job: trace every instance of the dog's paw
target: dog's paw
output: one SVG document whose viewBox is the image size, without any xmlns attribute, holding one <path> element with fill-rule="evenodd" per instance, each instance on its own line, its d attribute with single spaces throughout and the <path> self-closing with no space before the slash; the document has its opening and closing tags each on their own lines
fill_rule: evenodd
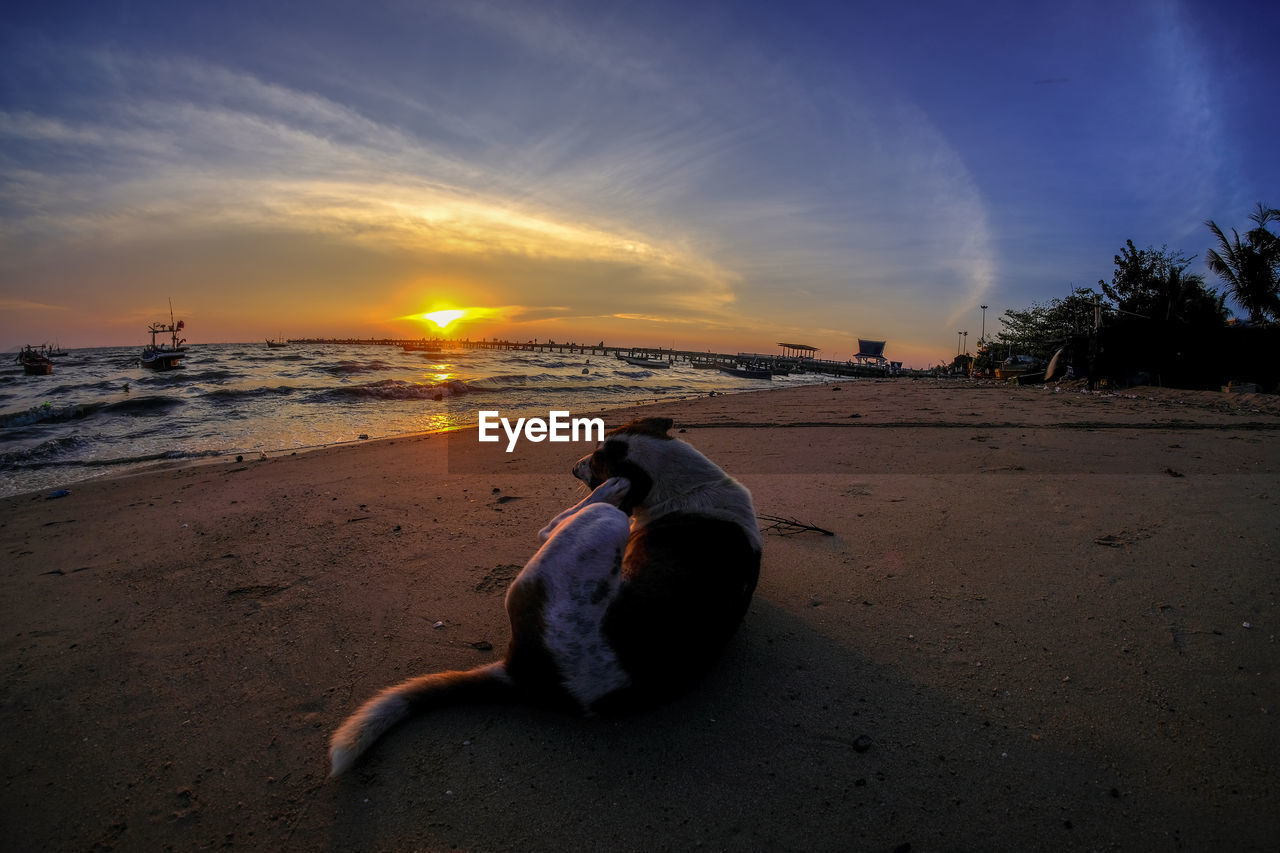
<svg viewBox="0 0 1280 853">
<path fill-rule="evenodd" d="M 624 500 L 631 490 L 631 483 L 629 479 L 620 476 L 609 478 L 594 490 L 591 496 L 591 501 L 609 503 L 618 507 Z"/>
<path fill-rule="evenodd" d="M 605 481 L 578 504 L 560 513 L 538 532 L 537 537 L 539 542 L 545 543 L 562 523 L 580 511 L 583 507 L 596 503 L 608 503 L 619 507 L 631 490 L 631 482 L 626 477 L 614 477 Z"/>
<path fill-rule="evenodd" d="M 545 543 L 559 526 L 566 516 L 562 513 L 554 518 L 537 533 L 537 540 L 541 543 Z"/>
</svg>

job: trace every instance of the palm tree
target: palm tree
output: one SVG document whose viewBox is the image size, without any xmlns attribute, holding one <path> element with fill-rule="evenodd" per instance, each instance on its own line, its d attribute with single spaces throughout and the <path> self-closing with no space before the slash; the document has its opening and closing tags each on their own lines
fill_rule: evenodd
<svg viewBox="0 0 1280 853">
<path fill-rule="evenodd" d="M 1204 278 L 1197 273 L 1185 273 L 1185 268 L 1172 267 L 1157 282 L 1160 289 L 1158 298 L 1163 304 L 1165 322 L 1181 323 L 1206 327 L 1223 325 L 1230 315 L 1225 306 L 1226 293 L 1220 294 L 1205 287 Z"/>
<path fill-rule="evenodd" d="M 1209 249 L 1206 258 L 1207 268 L 1225 281 L 1225 292 L 1247 311 L 1252 322 L 1264 322 L 1269 319 L 1280 319 L 1280 238 L 1265 227 L 1272 221 L 1280 222 L 1280 211 L 1259 202 L 1256 211 L 1249 216 L 1256 226 L 1247 232 L 1243 243 L 1237 231 L 1232 228 L 1232 240 L 1228 239 L 1213 220 L 1205 222 L 1219 243 L 1219 250 Z"/>
</svg>

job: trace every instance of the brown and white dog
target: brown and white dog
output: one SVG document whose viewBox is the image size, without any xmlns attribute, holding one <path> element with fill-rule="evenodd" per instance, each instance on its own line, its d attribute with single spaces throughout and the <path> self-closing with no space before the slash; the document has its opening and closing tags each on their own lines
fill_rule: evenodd
<svg viewBox="0 0 1280 853">
<path fill-rule="evenodd" d="M 693 447 L 668 435 L 672 420 L 647 417 L 609 432 L 596 450 L 576 463 L 572 473 L 594 490 L 583 501 L 556 516 L 537 534 L 543 543 L 509 587 L 505 600 L 513 634 L 504 660 L 477 669 L 420 676 L 384 690 L 361 707 L 331 736 L 332 775 L 343 773 L 389 728 L 412 714 L 456 703 L 516 699 L 549 704 L 586 714 L 649 705 L 688 687 L 711 666 L 744 617 L 758 579 L 762 546 L 750 493 Z"/>
</svg>

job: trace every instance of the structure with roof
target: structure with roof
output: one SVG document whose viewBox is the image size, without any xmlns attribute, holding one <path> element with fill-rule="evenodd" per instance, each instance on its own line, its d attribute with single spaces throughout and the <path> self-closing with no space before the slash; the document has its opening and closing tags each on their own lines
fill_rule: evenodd
<svg viewBox="0 0 1280 853">
<path fill-rule="evenodd" d="M 815 354 L 819 351 L 817 347 L 801 344 L 779 342 L 777 345 L 783 349 L 783 357 L 800 360 L 803 359 L 815 359 Z"/>
<path fill-rule="evenodd" d="M 853 357 L 853 361 L 861 365 L 874 365 L 878 367 L 887 367 L 889 363 L 884 355 L 884 351 L 887 341 L 881 341 L 865 340 L 858 338 L 859 350 Z"/>
</svg>

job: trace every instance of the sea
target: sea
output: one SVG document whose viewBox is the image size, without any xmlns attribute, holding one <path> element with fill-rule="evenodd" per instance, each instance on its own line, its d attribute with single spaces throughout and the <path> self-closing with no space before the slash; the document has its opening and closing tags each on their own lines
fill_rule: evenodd
<svg viewBox="0 0 1280 853">
<path fill-rule="evenodd" d="M 39 492 L 54 493 L 86 479 L 132 472 L 150 466 L 229 457 L 303 451 L 337 444 L 448 430 L 475 424 L 480 410 L 496 410 L 506 417 L 546 416 L 553 409 L 584 417 L 608 408 L 822 381 L 813 373 L 750 380 L 677 362 L 669 370 L 636 367 L 611 356 L 551 351 L 448 349 L 428 354 L 391 345 L 302 343 L 272 349 L 261 343 L 191 345 L 178 369 L 160 373 L 139 366 L 140 347 L 74 349 L 55 357 L 52 375 L 28 376 L 16 359 L 0 364 L 0 497 Z"/>
</svg>

